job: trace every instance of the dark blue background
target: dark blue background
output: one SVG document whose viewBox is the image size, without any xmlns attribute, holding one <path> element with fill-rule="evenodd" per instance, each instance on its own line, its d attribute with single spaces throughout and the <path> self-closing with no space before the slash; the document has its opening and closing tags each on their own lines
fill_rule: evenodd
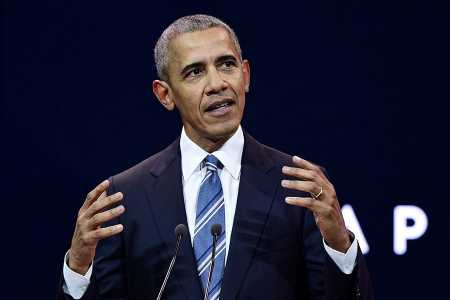
<svg viewBox="0 0 450 300">
<path fill-rule="evenodd" d="M 210 1 L 203 3 L 196 1 L 12 1 L 3 4 L 2 19 L 1 177 L 2 263 L 2 299 L 53 299 L 64 254 L 69 246 L 77 211 L 88 191 L 100 181 L 140 161 L 166 146 L 181 132 L 177 113 L 168 113 L 156 102 L 151 90 L 151 82 L 156 76 L 151 52 L 161 31 L 177 17 L 198 12 L 216 15 L 231 25 L 239 36 L 245 57 L 252 63 L 252 80 L 243 126 L 260 141 L 287 152 L 305 157 L 326 167 L 337 189 L 340 202 L 352 204 L 371 248 L 367 258 L 379 299 L 441 299 L 448 289 L 448 267 L 450 227 L 448 174 L 450 146 L 448 130 L 450 27 L 450 12 L 446 1 L 298 1 L 294 4 L 287 1 L 253 2 Z M 400 204 L 417 205 L 425 211 L 429 220 L 428 230 L 421 238 L 408 243 L 408 252 L 401 257 L 393 253 L 393 207 Z"/>
</svg>

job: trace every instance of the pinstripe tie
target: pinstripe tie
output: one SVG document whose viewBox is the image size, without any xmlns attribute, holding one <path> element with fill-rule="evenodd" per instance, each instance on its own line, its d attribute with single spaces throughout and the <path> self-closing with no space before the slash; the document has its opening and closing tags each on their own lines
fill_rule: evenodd
<svg viewBox="0 0 450 300">
<path fill-rule="evenodd" d="M 206 167 L 207 172 L 200 186 L 197 203 L 195 228 L 194 235 L 194 250 L 197 264 L 197 268 L 201 281 L 204 290 L 207 284 L 209 268 L 211 263 L 212 243 L 211 226 L 219 223 L 222 227 L 222 232 L 217 241 L 214 271 L 212 277 L 210 286 L 208 299 L 213 300 L 218 299 L 220 292 L 225 260 L 226 247 L 225 222 L 225 210 L 223 193 L 218 171 L 222 166 L 219 160 L 213 155 L 208 155 L 202 163 L 202 167 Z"/>
</svg>

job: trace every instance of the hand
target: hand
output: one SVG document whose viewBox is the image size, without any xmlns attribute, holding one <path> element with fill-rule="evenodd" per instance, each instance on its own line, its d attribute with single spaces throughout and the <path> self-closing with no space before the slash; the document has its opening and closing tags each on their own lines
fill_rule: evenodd
<svg viewBox="0 0 450 300">
<path fill-rule="evenodd" d="M 105 211 L 106 208 L 122 200 L 124 195 L 119 192 L 109 196 L 106 195 L 106 191 L 109 186 L 109 181 L 105 180 L 93 190 L 89 192 L 78 214 L 76 225 L 68 257 L 68 266 L 77 273 L 85 275 L 95 255 L 95 252 L 98 241 L 117 234 L 123 231 L 123 225 L 119 224 L 103 228 L 100 226 L 106 222 L 121 215 L 125 210 L 123 204 Z"/>
<path fill-rule="evenodd" d="M 319 166 L 298 157 L 294 156 L 293 161 L 295 167 L 284 166 L 282 170 L 283 174 L 297 178 L 299 180 L 282 180 L 281 185 L 286 188 L 310 193 L 311 197 L 286 197 L 286 202 L 292 205 L 301 206 L 310 209 L 313 213 L 317 225 L 326 243 L 332 248 L 343 253 L 347 251 L 351 244 L 349 236 L 346 229 L 344 221 L 334 187 L 324 174 Z"/>
</svg>

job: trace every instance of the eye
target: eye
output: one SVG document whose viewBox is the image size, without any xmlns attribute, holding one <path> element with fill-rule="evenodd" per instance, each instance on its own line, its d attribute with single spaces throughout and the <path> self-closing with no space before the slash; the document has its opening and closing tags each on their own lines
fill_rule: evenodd
<svg viewBox="0 0 450 300">
<path fill-rule="evenodd" d="M 236 66 L 236 65 L 235 61 L 231 60 L 227 60 L 223 62 L 222 62 L 221 66 L 220 64 L 221 67 L 226 69 L 230 69 Z"/>
<path fill-rule="evenodd" d="M 195 68 L 191 69 L 188 73 L 187 71 L 185 78 L 196 77 L 200 75 L 201 75 L 203 70 L 200 68 Z"/>
</svg>

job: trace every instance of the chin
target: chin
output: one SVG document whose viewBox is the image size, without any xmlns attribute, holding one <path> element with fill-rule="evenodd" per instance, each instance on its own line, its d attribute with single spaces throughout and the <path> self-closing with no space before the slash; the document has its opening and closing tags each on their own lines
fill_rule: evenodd
<svg viewBox="0 0 450 300">
<path fill-rule="evenodd" d="M 239 120 L 235 120 L 231 121 L 227 122 L 216 124 L 209 126 L 208 130 L 208 136 L 209 134 L 211 138 L 218 138 L 216 139 L 226 138 L 230 137 L 238 128 L 240 124 Z"/>
</svg>

